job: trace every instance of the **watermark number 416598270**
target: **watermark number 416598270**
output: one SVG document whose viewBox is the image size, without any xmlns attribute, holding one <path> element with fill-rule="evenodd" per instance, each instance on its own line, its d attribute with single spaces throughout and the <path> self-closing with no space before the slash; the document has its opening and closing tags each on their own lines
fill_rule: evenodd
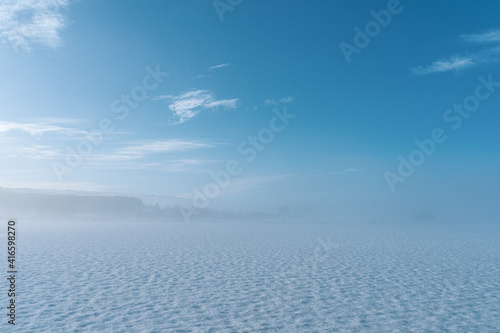
<svg viewBox="0 0 500 333">
<path fill-rule="evenodd" d="M 9 282 L 8 293 L 7 293 L 9 301 L 7 307 L 8 311 L 7 315 L 9 324 L 15 325 L 16 315 L 16 277 L 17 273 L 16 254 L 16 221 L 10 220 L 7 224 L 7 244 L 8 260 L 7 281 Z"/>
</svg>

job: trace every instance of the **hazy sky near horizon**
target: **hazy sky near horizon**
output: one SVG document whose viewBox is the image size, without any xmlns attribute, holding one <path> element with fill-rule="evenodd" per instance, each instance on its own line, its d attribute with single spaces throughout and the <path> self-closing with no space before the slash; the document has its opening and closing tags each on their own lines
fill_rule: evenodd
<svg viewBox="0 0 500 333">
<path fill-rule="evenodd" d="M 209 173 L 226 170 L 227 161 L 237 161 L 241 170 L 213 201 L 247 209 L 264 210 L 283 205 L 315 205 L 335 208 L 338 214 L 383 214 L 388 210 L 411 209 L 412 214 L 442 218 L 462 216 L 464 212 L 484 212 L 480 219 L 496 219 L 500 216 L 496 203 L 500 193 L 500 130 L 500 30 L 498 1 L 315 1 L 218 1 L 215 8 L 213 1 L 117 1 L 19 0 L 0 3 L 0 140 L 0 187 L 65 189 L 192 197 L 193 188 L 201 188 L 213 180 Z M 401 158 L 415 162 L 408 174 L 401 173 Z M 424 142 L 434 136 L 434 143 L 420 148 L 414 141 Z M 108 128 L 101 139 L 96 133 Z M 77 154 L 90 146 L 91 152 Z M 459 109 L 454 104 L 470 103 Z"/>
</svg>

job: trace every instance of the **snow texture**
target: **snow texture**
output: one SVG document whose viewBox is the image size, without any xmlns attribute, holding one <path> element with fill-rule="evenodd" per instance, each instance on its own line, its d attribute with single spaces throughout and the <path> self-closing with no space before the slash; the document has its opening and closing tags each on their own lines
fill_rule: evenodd
<svg viewBox="0 0 500 333">
<path fill-rule="evenodd" d="M 4 332 L 287 332 L 499 332 L 500 326 L 500 226 L 412 225 L 348 225 L 230 224 L 92 223 L 81 225 L 35 227 L 19 223 L 19 268 L 16 327 L 8 324 L 4 313 L 0 329 Z M 0 300 L 5 313 L 7 305 L 6 292 L 2 292 Z M 2 251 L 1 261 L 6 263 L 6 251 Z M 6 234 L 0 234 L 4 247 Z"/>
</svg>

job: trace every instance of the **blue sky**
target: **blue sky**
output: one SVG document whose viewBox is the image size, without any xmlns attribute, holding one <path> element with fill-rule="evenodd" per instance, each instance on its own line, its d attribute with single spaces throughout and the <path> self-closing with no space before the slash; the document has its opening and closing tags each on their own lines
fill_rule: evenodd
<svg viewBox="0 0 500 333">
<path fill-rule="evenodd" d="M 0 6 L 0 90 L 2 98 L 0 111 L 1 167 L 0 186 L 166 195 L 191 198 L 194 190 L 211 182 L 210 172 L 225 170 L 228 161 L 237 160 L 242 170 L 210 203 L 214 205 L 225 203 L 236 209 L 273 211 L 280 206 L 308 205 L 338 217 L 351 216 L 384 220 L 393 213 L 449 220 L 482 211 L 481 219 L 498 219 L 499 213 L 494 201 L 500 195 L 498 141 L 500 89 L 491 93 L 457 130 L 442 117 L 447 110 L 474 93 L 480 77 L 500 81 L 500 26 L 498 22 L 498 2 L 492 0 L 475 3 L 468 1 L 318 1 L 312 4 L 301 1 L 220 1 L 219 14 L 212 1 L 35 1 L 4 1 Z M 447 138 L 408 178 L 389 187 L 386 172 L 398 175 L 399 156 L 407 158 L 417 147 L 413 141 L 428 139 L 435 128 L 442 128 Z M 272 118 L 285 111 L 295 116 L 250 163 L 237 147 L 269 126 Z M 370 43 L 351 55 L 349 64 L 340 46 L 342 42 L 356 47 L 356 27 L 366 34 L 366 25 L 384 10 L 390 13 L 390 22 L 371 32 Z M 110 119 L 113 129 L 71 168 L 65 159 L 96 130 L 103 119 Z M 128 106 L 122 98 L 134 93 L 141 98 Z M 57 176 L 53 165 L 70 167 L 71 171 Z M 150 72 L 162 73 L 156 82 Z"/>
</svg>

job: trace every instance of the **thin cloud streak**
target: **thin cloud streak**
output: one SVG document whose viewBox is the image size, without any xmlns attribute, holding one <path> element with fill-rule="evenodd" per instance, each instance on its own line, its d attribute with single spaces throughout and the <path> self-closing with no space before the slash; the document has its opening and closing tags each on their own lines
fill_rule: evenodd
<svg viewBox="0 0 500 333">
<path fill-rule="evenodd" d="M 230 66 L 230 63 L 224 63 L 226 64 L 222 64 L 214 66 L 211 66 L 207 69 L 210 71 L 216 71 L 214 70 L 219 69 L 225 67 Z"/>
<path fill-rule="evenodd" d="M 360 172 L 365 171 L 362 169 L 354 168 L 350 168 L 343 171 L 337 172 L 332 172 L 328 173 L 331 175 L 335 175 L 351 173 Z"/>
<path fill-rule="evenodd" d="M 449 58 L 436 61 L 427 66 L 421 66 L 414 68 L 410 68 L 415 75 L 423 75 L 453 71 L 458 71 L 467 69 L 477 65 L 495 63 L 500 61 L 500 46 L 490 47 L 490 48 L 481 50 L 475 53 L 470 54 L 466 56 L 460 55 L 456 55 Z M 479 34 L 461 35 L 462 40 L 468 43 L 487 44 L 496 43 L 500 44 L 500 30 L 492 30 L 488 32 Z"/>
<path fill-rule="evenodd" d="M 64 156 L 62 153 L 55 151 L 52 147 L 41 145 L 35 145 L 31 147 L 28 147 L 20 148 L 21 154 L 30 159 L 46 160 L 51 159 L 56 159 L 61 158 Z"/>
<path fill-rule="evenodd" d="M 159 172 L 174 173 L 203 173 L 205 174 L 211 171 L 210 165 L 213 165 L 217 163 L 221 164 L 221 161 L 211 160 L 183 159 L 163 160 L 155 162 L 145 162 L 139 159 L 135 160 L 130 160 L 126 163 L 122 160 L 89 161 L 89 165 L 97 166 L 101 170 L 143 170 Z"/>
<path fill-rule="evenodd" d="M 492 30 L 486 33 L 478 34 L 462 35 L 461 37 L 464 41 L 474 43 L 483 43 L 500 42 L 500 30 Z"/>
<path fill-rule="evenodd" d="M 413 73 L 417 75 L 425 75 L 433 73 L 445 72 L 453 70 L 458 70 L 467 68 L 476 65 L 475 61 L 471 58 L 463 58 L 459 56 L 455 56 L 448 60 L 443 60 L 437 61 L 428 66 L 422 67 L 422 66 L 412 69 Z"/>
<path fill-rule="evenodd" d="M 140 144 L 133 145 L 123 148 L 117 152 L 112 154 L 102 154 L 91 157 L 92 160 L 109 161 L 122 161 L 142 159 L 148 155 L 171 152 L 179 152 L 203 148 L 209 148 L 214 147 L 214 145 L 201 143 L 171 140 L 159 141 Z"/>
<path fill-rule="evenodd" d="M 37 135 L 41 135 L 45 133 L 59 133 L 63 134 L 72 135 L 85 134 L 86 132 L 81 130 L 70 128 L 57 126 L 44 123 L 23 123 L 4 121 L 0 121 L 0 133 L 4 133 L 16 130 L 28 133 L 33 136 Z"/>
<path fill-rule="evenodd" d="M 108 154 L 93 154 L 85 157 L 91 161 L 102 163 L 102 162 L 125 161 L 140 160 L 151 155 L 173 152 L 183 152 L 198 149 L 215 147 L 217 145 L 173 140 L 160 141 L 132 144 L 126 147 L 117 150 Z M 7 156 L 10 158 L 20 157 L 39 160 L 45 160 L 64 159 L 66 156 L 64 149 L 59 149 L 53 146 L 45 145 L 35 144 L 30 146 L 17 148 L 17 154 Z M 179 159 L 172 161 L 168 161 L 168 163 L 181 163 L 187 165 L 200 165 L 204 162 L 201 160 L 190 159 L 180 160 Z"/>
</svg>

